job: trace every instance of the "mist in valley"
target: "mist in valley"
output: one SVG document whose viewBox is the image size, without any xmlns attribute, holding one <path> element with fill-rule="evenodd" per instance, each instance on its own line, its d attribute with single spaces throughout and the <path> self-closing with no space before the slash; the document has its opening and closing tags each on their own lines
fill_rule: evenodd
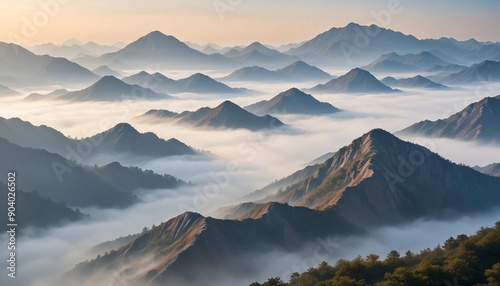
<svg viewBox="0 0 500 286">
<path fill-rule="evenodd" d="M 151 109 L 165 109 L 177 112 L 197 109 L 204 106 L 215 107 L 223 100 L 219 96 L 206 95 L 193 97 L 188 94 L 178 94 L 175 99 L 159 101 L 128 101 L 120 103 L 70 103 L 58 101 L 25 102 L 21 100 L 24 96 L 0 98 L 0 113 L 4 118 L 19 117 L 36 125 L 45 125 L 55 128 L 68 136 L 81 138 L 94 135 L 122 122 L 128 122 L 141 132 L 153 132 L 163 139 L 175 138 L 196 149 L 208 151 L 202 155 L 155 158 L 141 158 L 130 155 L 102 155 L 85 163 L 101 166 L 117 160 L 125 166 L 136 166 L 163 174 L 170 174 L 195 185 L 171 190 L 137 191 L 141 203 L 125 209 L 80 209 L 91 217 L 85 221 L 42 232 L 27 230 L 19 241 L 19 252 L 23 275 L 19 275 L 19 285 L 51 285 L 54 280 L 78 263 L 94 257 L 88 250 L 99 243 L 142 231 L 143 227 L 157 225 L 186 211 L 192 211 L 207 215 L 222 207 L 242 202 L 242 197 L 305 166 L 310 161 L 328 152 L 336 151 L 373 128 L 382 128 L 394 133 L 420 120 L 445 118 L 485 96 L 494 96 L 500 85 L 489 83 L 481 93 L 473 86 L 440 91 L 434 91 L 413 89 L 393 94 L 313 94 L 318 100 L 328 102 L 343 111 L 325 116 L 275 115 L 289 127 L 258 132 L 243 130 L 209 130 L 171 124 L 142 122 L 134 118 Z M 432 248 L 451 236 L 463 233 L 471 234 L 481 226 L 491 226 L 500 216 L 499 210 L 491 213 L 464 217 L 454 221 L 420 221 L 404 226 L 378 229 L 366 237 L 335 238 L 336 248 L 331 252 L 325 251 L 320 258 L 314 256 L 315 243 L 296 254 L 274 252 L 262 257 L 252 258 L 260 268 L 250 277 L 244 277 L 235 281 L 235 285 L 246 285 L 251 282 L 278 275 L 287 280 L 292 272 L 302 272 L 324 260 L 332 263 L 341 258 L 348 259 L 373 253 L 384 257 L 391 249 L 418 251 L 428 247 Z M 451 140 L 409 137 L 403 139 L 421 144 L 451 161 L 472 166 L 500 162 L 498 147 Z M 247 84 L 238 86 L 260 91 L 257 95 L 242 95 L 229 98 L 242 107 L 263 99 L 268 99 L 293 86 L 292 84 Z M 6 247 L 2 238 L 2 248 Z"/>
</svg>

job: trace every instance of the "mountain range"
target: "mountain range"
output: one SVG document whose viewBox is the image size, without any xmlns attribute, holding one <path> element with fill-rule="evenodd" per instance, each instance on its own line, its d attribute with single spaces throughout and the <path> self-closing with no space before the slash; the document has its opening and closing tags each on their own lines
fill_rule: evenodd
<svg viewBox="0 0 500 286">
<path fill-rule="evenodd" d="M 483 167 L 479 167 L 477 166 L 473 168 L 485 174 L 493 176 L 500 177 L 500 163 L 495 163 Z"/>
<path fill-rule="evenodd" d="M 236 88 L 232 88 L 222 83 L 217 81 L 206 75 L 199 73 L 194 74 L 184 79 L 174 80 L 167 77 L 159 73 L 150 74 L 143 71 L 141 72 L 122 79 L 126 83 L 138 85 L 158 92 L 169 93 L 181 93 L 185 92 L 203 94 L 207 93 L 212 94 L 239 94 L 248 92 L 248 89 Z"/>
<path fill-rule="evenodd" d="M 100 177 L 111 183 L 118 190 L 126 192 L 133 192 L 143 190 L 166 189 L 174 189 L 183 186 L 187 186 L 187 183 L 170 175 L 161 175 L 149 170 L 143 170 L 137 167 L 126 167 L 117 162 L 113 162 L 95 169 L 96 174 Z"/>
<path fill-rule="evenodd" d="M 172 122 L 176 124 L 183 124 L 201 128 L 228 129 L 248 129 L 253 131 L 277 128 L 285 125 L 280 120 L 269 115 L 259 116 L 253 114 L 247 111 L 230 101 L 225 101 L 214 108 L 204 107 L 194 111 L 185 111 L 181 113 L 177 113 L 166 110 L 151 110 L 136 118 L 142 120 L 148 120 Z"/>
<path fill-rule="evenodd" d="M 445 66 L 451 64 L 428 52 L 423 52 L 416 54 L 412 54 L 400 55 L 394 52 L 380 56 L 377 60 L 362 68 L 368 70 L 372 72 L 383 72 L 388 73 L 397 72 L 409 72 L 422 71 L 427 70 L 437 65 Z"/>
<path fill-rule="evenodd" d="M 328 103 L 319 101 L 309 94 L 303 92 L 296 88 L 292 88 L 279 94 L 271 99 L 258 102 L 245 107 L 243 108 L 257 115 L 276 114 L 307 114 L 314 115 L 329 114 L 341 111 L 340 110 Z"/>
<path fill-rule="evenodd" d="M 52 84 L 80 83 L 93 82 L 99 77 L 87 69 L 64 58 L 57 58 L 46 55 L 42 56 L 37 55 L 18 45 L 0 42 L 0 82 L 10 87 L 19 86 L 40 86 Z"/>
<path fill-rule="evenodd" d="M 105 65 L 113 69 L 132 69 L 148 70 L 156 68 L 167 69 L 203 69 L 229 66 L 234 63 L 232 60 L 219 54 L 207 55 L 191 48 L 173 36 L 166 35 L 158 31 L 154 31 L 129 44 L 122 49 L 115 52 L 104 54 L 98 57 L 86 56 L 74 59 L 74 61 L 88 67 L 93 68 L 103 65 Z"/>
<path fill-rule="evenodd" d="M 500 81 L 500 62 L 496 61 L 485 61 L 480 63 L 479 63 L 446 76 L 435 79 L 439 81 L 439 82 L 447 84 L 471 84 L 485 82 L 496 82 Z"/>
<path fill-rule="evenodd" d="M 417 39 L 416 37 L 374 25 L 366 26 L 360 25 L 356 23 L 351 23 L 344 27 L 336 27 L 324 32 L 294 48 L 287 51 L 286 54 L 300 57 L 301 59 L 314 64 L 319 64 L 332 66 L 351 67 L 354 65 L 361 66 L 368 64 L 384 54 L 388 54 L 393 52 L 399 54 L 416 54 L 427 51 L 432 51 L 433 54 L 443 54 L 447 55 L 448 59 L 442 58 L 446 61 L 453 58 L 459 59 L 459 61 L 450 62 L 454 64 L 469 65 L 482 61 L 491 59 L 491 53 L 480 49 L 486 44 L 473 40 L 463 41 L 459 41 L 450 38 L 430 39 Z"/>
<path fill-rule="evenodd" d="M 258 257 L 272 250 L 293 253 L 312 241 L 320 242 L 324 247 L 332 247 L 330 236 L 360 235 L 377 226 L 398 224 L 421 218 L 437 218 L 483 211 L 498 204 L 500 197 L 500 178 L 485 175 L 468 167 L 457 165 L 431 152 L 424 147 L 400 140 L 386 131 L 375 129 L 354 140 L 350 145 L 342 148 L 322 164 L 317 165 L 313 174 L 302 179 L 277 193 L 267 202 L 247 204 L 240 209 L 238 219 L 220 220 L 189 212 L 180 215 L 146 232 L 117 250 L 78 265 L 64 276 L 67 285 L 90 285 L 95 281 L 108 282 L 112 279 L 117 279 L 130 285 L 227 285 L 232 278 L 246 279 L 245 273 L 252 273 Z M 273 198 L 290 202 L 286 204 L 272 202 Z M 449 180 L 435 180 L 436 174 Z M 114 277 L 105 274 L 113 272 Z M 104 267 L 106 272 L 100 271 Z"/>
<path fill-rule="evenodd" d="M 26 101 L 34 101 L 48 99 L 54 99 L 58 97 L 68 93 L 69 91 L 65 89 L 57 89 L 53 91 L 45 94 L 37 93 L 33 93 L 29 94 L 26 98 L 23 99 Z"/>
<path fill-rule="evenodd" d="M 298 81 L 314 81 L 329 80 L 333 77 L 317 67 L 309 65 L 302 61 L 297 61 L 287 66 L 273 71 L 258 66 L 246 67 L 239 69 L 224 77 L 220 80 L 229 81 L 259 81 L 283 82 Z"/>
<path fill-rule="evenodd" d="M 237 49 L 233 48 L 228 51 L 224 53 L 224 56 L 250 65 L 266 65 L 264 66 L 275 65 L 290 64 L 298 60 L 298 57 L 285 54 L 271 48 L 265 46 L 258 42 L 255 42 L 241 49 Z"/>
<path fill-rule="evenodd" d="M 404 78 L 396 79 L 393 77 L 387 77 L 381 80 L 381 82 L 387 85 L 392 87 L 413 88 L 438 89 L 448 89 L 448 87 L 444 85 L 434 82 L 427 78 L 420 75 L 410 78 Z"/>
<path fill-rule="evenodd" d="M 494 97 L 487 97 L 477 102 L 471 104 L 461 111 L 445 119 L 434 121 L 425 120 L 421 122 L 412 125 L 398 132 L 397 134 L 417 136 L 438 137 L 450 138 L 459 140 L 474 141 L 485 143 L 500 143 L 500 134 L 498 131 L 498 125 L 500 122 L 500 96 Z"/>
<path fill-rule="evenodd" d="M 120 72 L 115 71 L 104 65 L 102 65 L 92 70 L 92 72 L 102 77 L 107 76 L 112 76 L 116 78 L 121 78 L 124 76 L 119 73 Z"/>
<path fill-rule="evenodd" d="M 34 53 L 40 55 L 49 55 L 55 57 L 61 57 L 69 59 L 73 59 L 77 57 L 86 56 L 99 56 L 105 53 L 115 52 L 121 48 L 114 45 L 109 46 L 105 45 L 101 45 L 91 41 L 84 44 L 78 43 L 69 43 L 60 45 L 56 45 L 52 43 L 49 43 L 37 45 L 29 49 Z"/>
<path fill-rule="evenodd" d="M 397 91 L 387 86 L 381 82 L 370 73 L 368 71 L 358 68 L 356 68 L 351 70 L 347 73 L 335 79 L 333 79 L 324 84 L 320 84 L 308 90 L 312 92 L 333 93 L 388 93 L 397 92 Z"/>
<path fill-rule="evenodd" d="M 72 91 L 54 98 L 59 100 L 78 101 L 112 101 L 135 100 L 156 100 L 173 98 L 171 96 L 161 93 L 155 92 L 148 88 L 144 88 L 140 86 L 128 84 L 112 76 L 104 76 L 92 85 L 84 89 L 76 91 Z"/>
<path fill-rule="evenodd" d="M 50 153 L 44 150 L 21 147 L 10 142 L 0 137 L 0 156 L 2 159 L 0 163 L 0 171 L 6 174 L 9 170 L 16 170 L 22 178 L 17 181 L 17 185 L 19 189 L 29 192 L 35 191 L 57 202 L 63 202 L 70 206 L 77 207 L 87 207 L 91 206 L 102 207 L 127 207 L 138 201 L 137 198 L 130 194 L 119 190 L 113 187 L 110 183 L 98 176 L 91 170 L 85 167 L 77 165 L 73 162 L 67 160 L 58 154 Z"/>
<path fill-rule="evenodd" d="M 174 138 L 167 140 L 161 139 L 153 133 L 140 133 L 129 124 L 124 123 L 118 124 L 106 131 L 87 138 L 77 139 L 71 139 L 55 129 L 44 125 L 40 126 L 35 126 L 28 122 L 17 118 L 5 119 L 0 117 L 0 136 L 10 141 L 23 147 L 28 147 L 47 150 L 52 153 L 56 153 L 64 157 L 68 157 L 74 160 L 86 162 L 88 159 L 105 154 L 125 154 L 138 156 L 161 157 L 180 155 L 194 155 L 199 153 L 192 148 Z M 76 151 L 82 148 L 91 148 L 91 154 L 84 153 L 88 156 L 81 156 Z"/>
</svg>

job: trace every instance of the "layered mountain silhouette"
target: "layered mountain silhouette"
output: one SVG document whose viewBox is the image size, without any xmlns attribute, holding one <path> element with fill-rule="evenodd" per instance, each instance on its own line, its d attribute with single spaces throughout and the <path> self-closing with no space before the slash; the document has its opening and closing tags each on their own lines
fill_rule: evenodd
<svg viewBox="0 0 500 286">
<path fill-rule="evenodd" d="M 318 85 L 309 90 L 313 92 L 336 93 L 390 93 L 398 91 L 387 86 L 381 82 L 370 73 L 367 71 L 359 68 L 355 68 L 350 71 L 344 75 L 332 80 L 328 81 L 327 83 Z"/>
<path fill-rule="evenodd" d="M 418 39 L 411 35 L 406 35 L 400 32 L 387 29 L 375 25 L 365 26 L 354 23 L 351 23 L 344 27 L 333 28 L 303 43 L 297 47 L 290 49 L 286 54 L 298 56 L 302 59 L 315 64 L 323 63 L 322 64 L 351 67 L 355 65 L 363 66 L 372 62 L 381 55 L 392 53 L 396 53 L 401 55 L 410 54 L 416 54 L 427 51 L 432 51 L 434 55 L 438 53 L 447 55 L 448 58 L 453 58 L 460 59 L 460 62 L 456 61 L 451 63 L 458 64 L 471 64 L 490 59 L 491 53 L 480 51 L 480 49 L 484 44 L 474 41 L 463 41 L 463 42 L 448 38 L 432 39 Z M 446 61 L 447 59 L 441 58 Z"/>
<path fill-rule="evenodd" d="M 328 103 L 318 101 L 311 95 L 303 92 L 296 88 L 291 89 L 281 93 L 269 100 L 264 100 L 248 106 L 244 107 L 247 110 L 257 115 L 274 114 L 306 114 L 317 115 L 334 113 L 340 111 L 339 109 Z"/>
<path fill-rule="evenodd" d="M 427 70 L 429 72 L 433 72 L 437 74 L 443 75 L 447 75 L 461 71 L 467 68 L 468 67 L 460 65 L 454 64 L 449 64 L 444 66 L 442 65 L 436 65 L 432 67 Z"/>
<path fill-rule="evenodd" d="M 151 110 L 138 117 L 138 119 L 145 120 L 164 120 L 179 124 L 185 124 L 202 128 L 229 129 L 240 129 L 259 130 L 277 128 L 285 125 L 280 120 L 269 115 L 262 116 L 258 116 L 247 111 L 230 101 L 225 101 L 215 108 L 204 107 L 194 111 L 185 111 L 181 113 L 177 113 L 166 110 Z"/>
<path fill-rule="evenodd" d="M 298 57 L 287 55 L 280 52 L 271 48 L 267 47 L 262 44 L 258 42 L 254 42 L 248 46 L 241 49 L 231 49 L 224 54 L 224 56 L 237 60 L 246 64 L 257 65 L 264 65 L 268 66 L 270 65 L 289 64 L 293 62 L 298 60 Z"/>
<path fill-rule="evenodd" d="M 71 209 L 63 203 L 57 203 L 47 197 L 43 196 L 36 192 L 25 192 L 20 189 L 16 189 L 16 221 L 18 225 L 18 229 L 21 229 L 20 235 L 23 235 L 25 229 L 32 227 L 40 229 L 44 229 L 56 227 L 63 225 L 63 224 L 82 220 L 86 217 L 79 211 Z M 7 231 L 7 216 L 5 216 L 0 227 L 3 232 Z M 0 211 L 7 214 L 8 208 L 8 203 L 0 204 Z M 8 197 L 7 192 L 2 192 L 0 195 L 3 202 L 8 202 Z M 6 191 L 8 186 L 1 182 L 0 183 L 0 187 Z"/>
<path fill-rule="evenodd" d="M 69 92 L 58 97 L 56 99 L 74 101 L 112 101 L 135 100 L 155 100 L 172 98 L 171 96 L 164 94 L 155 92 L 148 88 L 144 88 L 140 86 L 128 84 L 112 76 L 105 76 L 92 85 L 82 90 Z"/>
<path fill-rule="evenodd" d="M 180 155 L 195 155 L 199 153 L 185 144 L 174 138 L 166 140 L 160 138 L 155 134 L 151 132 L 144 133 L 140 133 L 129 124 L 127 123 L 121 123 L 108 130 L 83 140 L 90 142 L 96 142 L 94 149 L 96 153 L 110 153 L 114 154 L 127 153 L 139 156 L 156 157 L 162 157 Z"/>
<path fill-rule="evenodd" d="M 455 84 L 469 84 L 481 82 L 493 82 L 500 81 L 500 62 L 490 61 L 485 61 L 480 63 L 473 65 L 460 71 L 441 78 L 439 80 L 444 83 Z"/>
<path fill-rule="evenodd" d="M 114 162 L 96 169 L 96 174 L 109 182 L 117 189 L 122 191 L 131 192 L 139 190 L 166 189 L 173 189 L 178 187 L 187 185 L 187 183 L 170 175 L 161 175 L 149 170 L 143 170 L 137 167 L 127 167 L 123 166 L 117 162 Z"/>
<path fill-rule="evenodd" d="M 228 81 L 281 81 L 285 80 L 284 77 L 278 74 L 274 71 L 269 70 L 265 68 L 257 66 L 250 67 L 246 67 L 239 69 L 224 77 L 219 80 Z"/>
<path fill-rule="evenodd" d="M 0 42 L 0 82 L 10 87 L 19 86 L 38 86 L 54 84 L 79 83 L 93 82 L 99 77 L 85 68 L 64 58 L 55 58 L 47 55 L 41 56 L 35 54 L 18 45 Z"/>
<path fill-rule="evenodd" d="M 376 60 L 372 63 L 364 67 L 363 68 L 372 72 L 413 72 L 418 71 L 427 70 L 437 65 L 445 66 L 451 64 L 437 57 L 429 52 L 423 52 L 416 54 L 412 54 L 400 55 L 395 52 L 383 55 Z"/>
<path fill-rule="evenodd" d="M 297 61 L 289 65 L 280 69 L 272 71 L 258 66 L 246 67 L 239 69 L 224 77 L 220 80 L 233 81 L 267 81 L 278 82 L 285 81 L 283 82 L 294 81 L 319 81 L 332 79 L 332 76 L 320 69 L 314 66 L 312 66 L 302 61 Z"/>
<path fill-rule="evenodd" d="M 99 57 L 82 57 L 74 60 L 77 62 L 94 68 L 104 64 L 111 68 L 124 69 L 130 69 L 130 67 L 143 70 L 160 67 L 163 69 L 172 68 L 179 68 L 183 69 L 188 68 L 209 68 L 222 67 L 233 64 L 232 60 L 219 54 L 207 55 L 191 48 L 174 37 L 169 35 L 166 35 L 158 31 L 154 31 L 129 44 L 119 51 L 105 54 Z"/>
<path fill-rule="evenodd" d="M 144 71 L 122 79 L 123 81 L 130 84 L 134 84 L 160 92 L 167 93 L 181 93 L 185 92 L 202 94 L 206 93 L 215 94 L 238 94 L 248 92 L 248 90 L 239 88 L 232 88 L 205 75 L 200 73 L 197 73 L 183 79 L 175 80 L 166 77 L 160 73 L 150 74 Z"/>
<path fill-rule="evenodd" d="M 245 273 L 251 273 L 256 263 L 252 258 L 272 250 L 284 250 L 289 254 L 305 245 L 313 239 L 328 243 L 327 235 L 346 235 L 363 233 L 359 226 L 369 229 L 381 225 L 392 225 L 424 217 L 431 218 L 444 217 L 454 213 L 460 214 L 483 211 L 498 204 L 500 197 L 500 178 L 485 175 L 470 168 L 449 162 L 421 146 L 402 141 L 386 131 L 374 129 L 338 151 L 330 159 L 319 165 L 313 173 L 277 193 L 274 198 L 297 206 L 272 202 L 250 203 L 241 206 L 237 220 L 222 220 L 204 217 L 195 213 L 188 212 L 174 218 L 150 230 L 117 250 L 89 262 L 81 263 L 64 276 L 65 280 L 76 285 L 89 285 L 95 281 L 108 282 L 117 277 L 130 285 L 224 285 L 231 278 L 246 279 Z M 447 180 L 436 180 L 436 173 Z M 108 271 L 100 271 L 104 266 Z"/>
<path fill-rule="evenodd" d="M 381 80 L 381 82 L 387 85 L 392 87 L 413 88 L 437 89 L 448 89 L 448 87 L 444 85 L 434 82 L 427 78 L 420 75 L 410 78 L 406 78 L 396 79 L 393 77 L 387 77 Z"/>
<path fill-rule="evenodd" d="M 500 96 L 494 97 L 487 97 L 478 102 L 471 104 L 461 111 L 453 115 L 448 118 L 435 121 L 431 121 L 427 120 L 417 123 L 398 132 L 398 134 L 405 135 L 411 135 L 433 137 L 440 137 L 471 141 L 476 141 L 486 143 L 500 143 L 500 134 L 498 131 L 498 126 L 500 122 Z"/>
<path fill-rule="evenodd" d="M 8 96 L 19 95 L 20 93 L 3 85 L 0 84 L 0 96 Z"/>
<path fill-rule="evenodd" d="M 253 213 L 252 218 L 240 221 L 215 219 L 190 212 L 178 216 L 148 231 L 117 250 L 86 263 L 79 264 L 63 278 L 64 285 L 91 285 L 94 280 L 104 284 L 113 283 L 117 278 L 129 285 L 228 285 L 228 279 L 238 277 L 239 281 L 252 279 L 252 273 L 259 267 L 250 257 L 272 251 L 280 250 L 294 252 L 307 242 L 332 234 L 340 235 L 362 233 L 359 229 L 349 224 L 334 212 L 321 212 L 304 208 L 275 203 L 265 204 Z M 326 239 L 324 247 L 332 247 Z M 107 271 L 99 271 L 105 267 Z M 115 273 L 114 277 L 108 273 Z"/>
<path fill-rule="evenodd" d="M 21 147 L 0 137 L 0 171 L 5 174 L 11 170 L 15 170 L 21 175 L 22 173 L 22 179 L 17 180 L 17 185 L 20 189 L 28 192 L 35 191 L 57 202 L 63 202 L 70 206 L 77 207 L 87 207 L 91 206 L 104 207 L 126 207 L 136 202 L 137 198 L 128 193 L 120 191 L 115 188 L 108 182 L 97 175 L 91 169 L 77 165 L 73 162 L 68 161 L 58 154 L 50 153 L 44 150 Z"/>
<path fill-rule="evenodd" d="M 120 78 L 123 77 L 119 72 L 115 71 L 104 65 L 102 66 L 100 66 L 92 70 L 92 72 L 102 77 L 107 76 L 112 76 L 116 78 Z"/>
<path fill-rule="evenodd" d="M 130 125 L 126 123 L 119 124 L 106 131 L 90 137 L 81 139 L 70 139 L 60 132 L 52 128 L 45 126 L 34 126 L 29 122 L 16 118 L 8 119 L 0 118 L 0 136 L 8 140 L 13 143 L 21 146 L 47 150 L 47 151 L 58 154 L 64 157 L 69 157 L 73 160 L 84 160 L 104 154 L 129 154 L 138 156 L 161 157 L 180 155 L 193 155 L 199 153 L 192 148 L 174 138 L 167 140 L 160 139 L 153 133 L 140 133 Z M 86 156 L 74 156 L 77 150 L 83 148 L 91 149 L 90 155 L 85 152 Z"/>
<path fill-rule="evenodd" d="M 477 166 L 473 168 L 485 174 L 493 176 L 500 177 L 500 163 L 495 163 L 483 167 L 479 167 Z"/>
<path fill-rule="evenodd" d="M 65 89 L 57 89 L 53 91 L 45 94 L 37 93 L 33 93 L 29 94 L 26 98 L 23 99 L 26 101 L 34 101 L 48 99 L 54 99 L 58 97 L 68 93 L 69 91 Z"/>
<path fill-rule="evenodd" d="M 45 55 L 46 54 L 55 57 L 61 57 L 69 59 L 73 59 L 73 58 L 86 55 L 91 56 L 99 56 L 105 53 L 115 52 L 120 49 L 118 46 L 112 45 L 109 46 L 105 45 L 101 45 L 91 41 L 84 44 L 73 42 L 75 43 L 68 42 L 67 44 L 57 45 L 50 43 L 43 44 L 34 46 L 30 49 L 33 53 L 41 55 Z"/>
</svg>

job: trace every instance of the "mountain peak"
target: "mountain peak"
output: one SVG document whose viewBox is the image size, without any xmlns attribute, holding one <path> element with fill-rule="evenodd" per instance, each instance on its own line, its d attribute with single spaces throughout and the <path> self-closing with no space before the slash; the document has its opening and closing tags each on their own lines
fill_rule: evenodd
<svg viewBox="0 0 500 286">
<path fill-rule="evenodd" d="M 268 49 L 267 47 L 259 42 L 255 42 L 251 43 L 248 47 L 248 48 L 253 49 L 262 49 L 260 48 Z"/>
<path fill-rule="evenodd" d="M 137 134 L 139 133 L 133 126 L 128 123 L 119 123 L 109 130 L 110 132 L 115 133 L 115 132 L 120 133 L 131 134 L 129 133 Z"/>
<path fill-rule="evenodd" d="M 217 108 L 220 107 L 234 109 L 241 109 L 241 107 L 240 107 L 236 104 L 229 100 L 226 100 L 220 104 Z"/>
</svg>

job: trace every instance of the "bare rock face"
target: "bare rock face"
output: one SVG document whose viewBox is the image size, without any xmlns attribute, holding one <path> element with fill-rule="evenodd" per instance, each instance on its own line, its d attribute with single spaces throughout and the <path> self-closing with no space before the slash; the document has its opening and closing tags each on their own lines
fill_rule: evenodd
<svg viewBox="0 0 500 286">
<path fill-rule="evenodd" d="M 498 127 L 500 123 L 500 96 L 488 97 L 481 100 L 468 106 L 463 110 L 453 115 L 448 118 L 435 121 L 426 120 L 415 124 L 404 129 L 398 132 L 398 134 L 405 135 L 413 135 L 433 137 L 440 137 L 471 141 L 476 141 L 486 143 L 500 143 L 500 133 Z"/>
</svg>

